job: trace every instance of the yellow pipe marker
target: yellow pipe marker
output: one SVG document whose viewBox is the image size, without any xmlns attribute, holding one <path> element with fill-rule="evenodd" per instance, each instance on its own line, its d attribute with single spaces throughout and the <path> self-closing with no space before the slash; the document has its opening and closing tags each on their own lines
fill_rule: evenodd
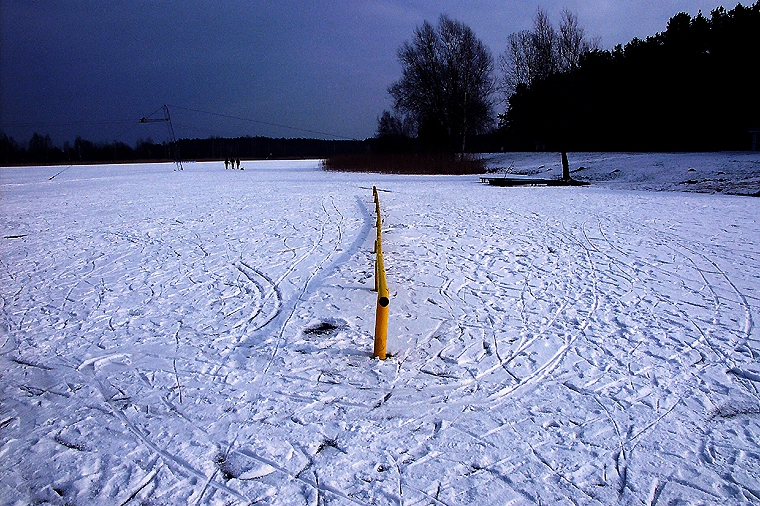
<svg viewBox="0 0 760 506">
<path fill-rule="evenodd" d="M 373 356 L 382 360 L 386 360 L 387 330 L 388 330 L 389 294 L 385 273 L 382 253 L 377 253 L 377 260 L 379 276 L 379 282 L 376 315 L 375 336 Z"/>
<path fill-rule="evenodd" d="M 377 292 L 379 292 L 379 266 L 377 261 L 376 260 L 375 266 L 374 287 L 372 291 Z M 380 250 L 376 250 L 375 253 L 378 254 Z"/>
<path fill-rule="evenodd" d="M 377 357 L 381 360 L 385 360 L 387 356 L 386 352 L 388 321 L 389 304 L 390 302 L 382 250 L 382 221 L 380 212 L 379 197 L 375 186 L 373 186 L 373 194 L 376 206 L 377 224 L 376 222 L 377 234 L 377 238 L 375 242 L 376 263 L 375 266 L 375 290 L 378 294 L 376 313 L 375 337 L 374 346 L 373 357 Z"/>
</svg>

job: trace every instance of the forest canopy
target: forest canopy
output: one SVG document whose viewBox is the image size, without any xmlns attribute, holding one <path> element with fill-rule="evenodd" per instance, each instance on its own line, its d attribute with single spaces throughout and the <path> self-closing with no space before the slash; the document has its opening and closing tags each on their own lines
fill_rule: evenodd
<svg viewBox="0 0 760 506">
<path fill-rule="evenodd" d="M 511 149 L 604 150 L 652 151 L 669 150 L 684 151 L 743 150 L 750 149 L 750 130 L 760 126 L 760 99 L 757 92 L 757 59 L 760 52 L 760 1 L 748 8 L 740 4 L 730 11 L 720 7 L 712 11 L 709 18 L 700 13 L 694 17 L 682 12 L 670 18 L 665 31 L 643 40 L 635 39 L 624 46 L 618 45 L 612 50 L 589 50 L 581 56 L 578 66 L 517 87 L 508 100 L 508 107 L 501 124 L 500 138 Z"/>
</svg>

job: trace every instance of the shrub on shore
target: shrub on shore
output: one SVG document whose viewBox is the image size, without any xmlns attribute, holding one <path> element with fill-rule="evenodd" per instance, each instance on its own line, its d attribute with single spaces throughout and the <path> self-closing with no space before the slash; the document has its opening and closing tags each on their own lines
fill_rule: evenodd
<svg viewBox="0 0 760 506">
<path fill-rule="evenodd" d="M 323 170 L 349 172 L 367 172 L 399 174 L 434 175 L 432 174 L 449 175 L 480 174 L 485 172 L 485 162 L 479 157 L 475 155 L 464 155 L 441 153 L 361 153 L 357 154 L 342 154 L 329 157 L 323 161 Z"/>
</svg>

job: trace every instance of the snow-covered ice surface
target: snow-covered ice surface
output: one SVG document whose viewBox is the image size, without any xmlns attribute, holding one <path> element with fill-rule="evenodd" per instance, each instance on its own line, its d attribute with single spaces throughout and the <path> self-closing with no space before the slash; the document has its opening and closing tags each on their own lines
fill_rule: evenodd
<svg viewBox="0 0 760 506">
<path fill-rule="evenodd" d="M 747 195 L 757 195 L 760 191 L 760 157 L 757 152 L 738 152 L 715 154 L 693 153 L 572 153 L 568 155 L 572 177 L 608 188 L 617 189 L 662 191 L 666 190 Z M 491 168 L 502 172 L 513 164 L 512 173 L 548 177 L 560 177 L 562 173 L 561 158 L 557 153 L 513 153 L 486 155 Z"/>
<path fill-rule="evenodd" d="M 478 504 L 759 504 L 760 488 L 760 198 L 640 189 L 693 189 L 706 173 L 742 181 L 740 194 L 758 191 L 759 154 L 669 155 L 570 155 L 573 169 L 581 165 L 596 185 L 584 188 L 498 188 L 481 185 L 476 176 L 417 177 L 322 173 L 318 161 L 244 163 L 246 171 L 225 171 L 222 163 L 188 163 L 184 172 L 173 172 L 173 165 L 74 166 L 49 181 L 61 168 L 0 168 L 0 305 L 0 504 L 352 504 L 455 505 Z M 373 183 L 379 188 L 384 225 L 384 249 L 391 295 L 388 361 L 371 359 L 376 296 L 373 292 Z M 558 155 L 519 155 L 514 167 L 525 172 L 559 170 Z M 507 167 L 514 157 L 495 154 L 490 164 Z"/>
</svg>

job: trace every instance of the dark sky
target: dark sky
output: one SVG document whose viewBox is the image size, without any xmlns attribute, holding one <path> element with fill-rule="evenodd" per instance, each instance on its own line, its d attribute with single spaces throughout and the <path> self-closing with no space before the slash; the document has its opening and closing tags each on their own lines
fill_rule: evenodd
<svg viewBox="0 0 760 506">
<path fill-rule="evenodd" d="M 168 139 L 164 123 L 141 125 L 136 121 L 168 103 L 177 137 L 196 137 L 253 135 L 332 138 L 364 138 L 374 135 L 378 115 L 391 104 L 386 90 L 401 74 L 395 51 L 425 19 L 435 23 L 442 12 L 469 25 L 497 57 L 504 50 L 507 35 L 530 27 L 538 6 L 547 11 L 556 26 L 563 7 L 575 12 L 588 35 L 600 37 L 603 49 L 663 31 L 670 16 L 682 11 L 695 16 L 700 9 L 708 16 L 720 0 L 542 0 L 403 1 L 381 0 L 216 1 L 208 0 L 0 0 L 0 129 L 20 142 L 27 142 L 33 132 L 49 133 L 57 146 L 80 135 L 92 141 L 117 140 L 133 144 L 136 139 L 150 137 L 160 142 Z"/>
</svg>

